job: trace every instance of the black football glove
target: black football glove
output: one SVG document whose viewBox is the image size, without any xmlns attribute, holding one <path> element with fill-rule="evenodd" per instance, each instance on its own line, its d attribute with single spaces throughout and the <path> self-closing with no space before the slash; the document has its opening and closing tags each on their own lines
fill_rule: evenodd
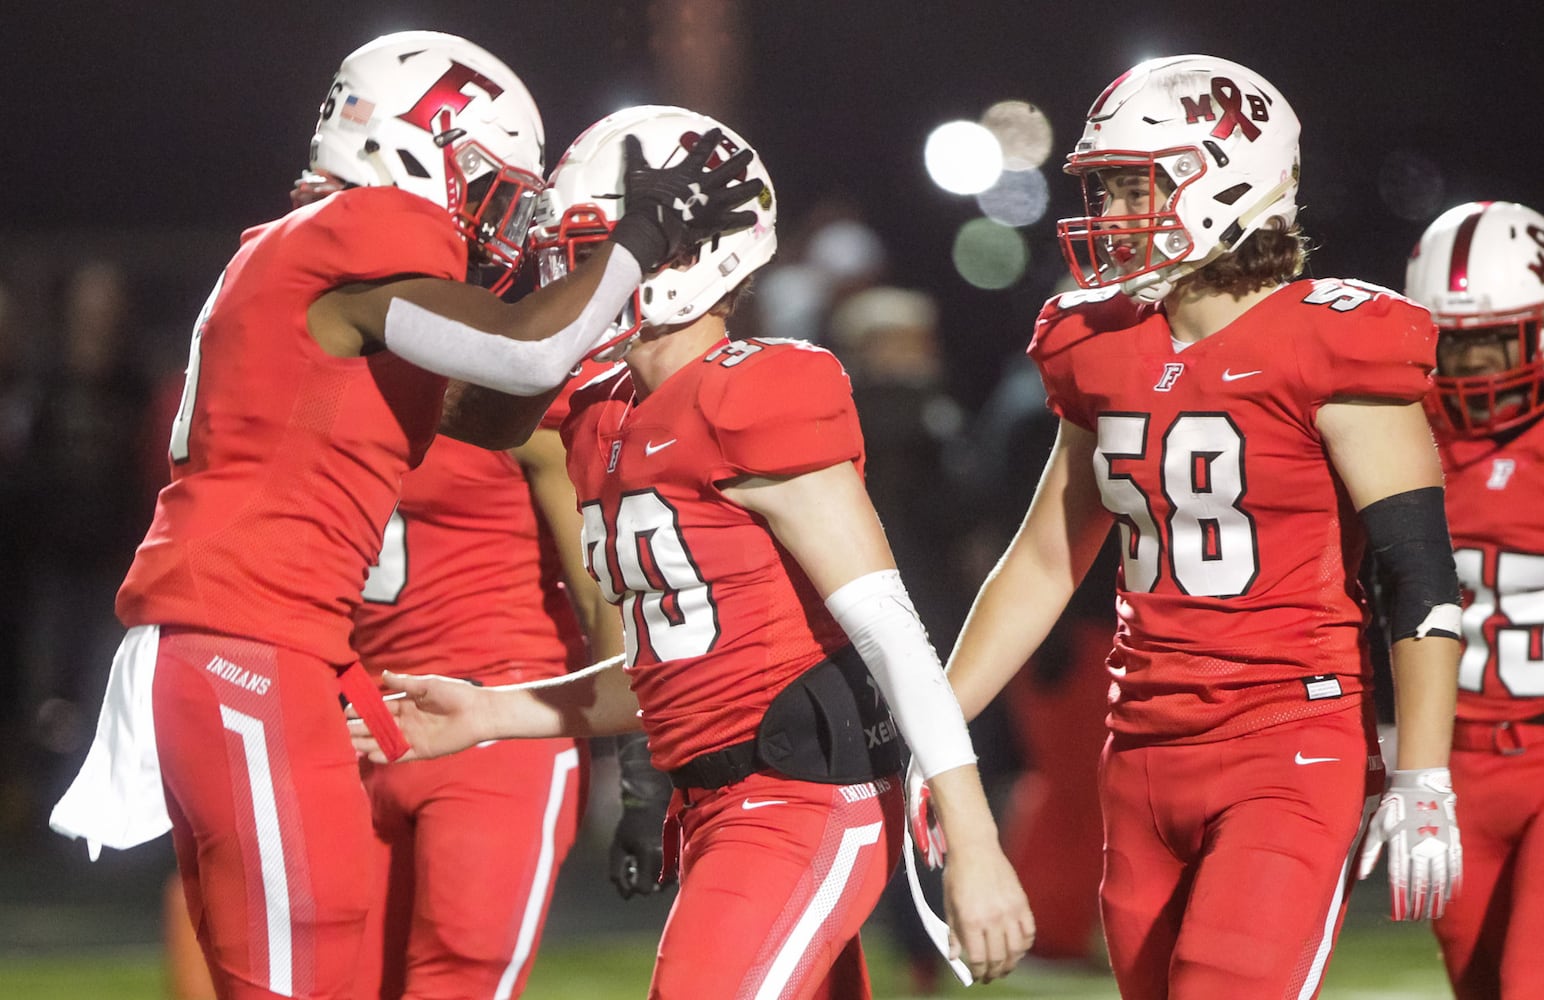
<svg viewBox="0 0 1544 1000">
<path fill-rule="evenodd" d="M 623 810 L 615 831 L 609 854 L 610 877 L 623 898 L 654 893 L 676 880 L 673 870 L 662 883 L 663 853 L 663 826 L 672 794 L 672 787 L 669 777 L 653 768 L 649 756 L 645 736 L 641 733 L 618 736 L 616 742 Z"/>
<path fill-rule="evenodd" d="M 760 179 L 731 183 L 753 157 L 753 150 L 743 148 L 713 169 L 703 169 L 722 140 L 722 131 L 715 127 L 704 134 L 681 162 L 672 167 L 651 168 L 644 158 L 639 140 L 633 135 L 624 136 L 624 213 L 614 227 L 610 239 L 633 255 L 646 275 L 690 253 L 698 246 L 721 233 L 754 225 L 756 216 L 753 211 L 732 211 L 759 194 L 764 186 Z"/>
</svg>

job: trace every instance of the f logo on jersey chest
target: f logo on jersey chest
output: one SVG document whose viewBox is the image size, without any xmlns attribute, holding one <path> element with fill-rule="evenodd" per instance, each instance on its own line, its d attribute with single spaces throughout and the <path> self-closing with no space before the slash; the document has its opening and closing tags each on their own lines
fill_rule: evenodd
<svg viewBox="0 0 1544 1000">
<path fill-rule="evenodd" d="M 1184 369 L 1183 363 L 1172 362 L 1165 364 L 1164 369 L 1158 381 L 1154 386 L 1154 391 L 1166 392 L 1171 390 Z"/>
<path fill-rule="evenodd" d="M 1516 469 L 1516 461 L 1511 458 L 1494 458 L 1489 479 L 1486 484 L 1488 489 L 1497 491 L 1505 489 Z"/>
<path fill-rule="evenodd" d="M 614 472 L 617 466 L 621 452 L 622 444 L 620 440 L 613 440 L 611 447 L 607 467 L 607 473 Z"/>
</svg>

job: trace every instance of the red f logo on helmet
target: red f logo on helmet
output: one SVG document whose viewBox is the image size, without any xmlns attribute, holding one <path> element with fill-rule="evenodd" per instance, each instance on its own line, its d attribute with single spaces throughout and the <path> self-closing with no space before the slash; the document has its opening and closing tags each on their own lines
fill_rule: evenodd
<svg viewBox="0 0 1544 1000">
<path fill-rule="evenodd" d="M 461 63 L 452 61 L 448 69 L 412 107 L 397 118 L 431 133 L 435 131 L 433 119 L 438 112 L 448 109 L 453 113 L 460 113 L 472 99 L 471 95 L 465 93 L 465 87 L 469 84 L 474 84 L 485 92 L 491 100 L 496 100 L 503 92 L 504 88 L 481 73 Z"/>
</svg>

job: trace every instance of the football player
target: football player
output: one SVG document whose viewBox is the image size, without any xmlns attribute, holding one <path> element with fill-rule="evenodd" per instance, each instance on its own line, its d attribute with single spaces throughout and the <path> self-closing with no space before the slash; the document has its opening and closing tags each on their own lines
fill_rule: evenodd
<svg viewBox="0 0 1544 1000">
<path fill-rule="evenodd" d="M 1544 997 L 1544 954 L 1536 945 L 1544 925 L 1544 726 L 1544 658 L 1540 654 L 1544 590 L 1544 523 L 1536 500 L 1544 486 L 1544 362 L 1540 352 L 1540 329 L 1544 316 L 1544 214 L 1506 201 L 1458 205 L 1437 218 L 1423 234 L 1407 266 L 1406 294 L 1431 309 L 1439 327 L 1435 387 L 1427 402 L 1445 472 L 1447 507 L 1460 583 L 1465 591 L 1458 701 L 1451 766 L 1464 834 L 1464 888 L 1434 925 L 1453 989 L 1459 999 Z"/>
<path fill-rule="evenodd" d="M 1362 873 L 1388 843 L 1395 918 L 1439 916 L 1458 877 L 1458 842 L 1447 766 L 1457 661 L 1458 595 L 1442 506 L 1441 471 L 1420 404 L 1430 382 L 1436 335 L 1428 312 L 1387 290 L 1350 280 L 1300 280 L 1304 239 L 1295 225 L 1299 123 L 1281 92 L 1249 68 L 1205 55 L 1148 60 L 1122 75 L 1095 100 L 1066 169 L 1084 182 L 1087 215 L 1058 223 L 1060 241 L 1081 289 L 1053 298 L 1042 310 L 1030 348 L 1061 424 L 1052 455 L 1020 529 L 982 588 L 950 661 L 949 676 L 968 719 L 981 711 L 1039 646 L 1113 525 L 1121 542 L 1108 737 L 1099 774 L 1106 843 L 1100 905 L 1112 963 L 1123 998 L 1314 996 L 1345 909 L 1349 865 L 1371 817 Z M 1398 768 L 1386 793 L 1372 716 L 1362 594 L 1356 579 L 1365 543 L 1375 547 L 1390 573 L 1399 728 Z"/>
<path fill-rule="evenodd" d="M 772 257 L 776 208 L 762 162 L 753 154 L 744 176 L 764 181 L 754 226 L 703 245 L 691 262 L 650 277 L 621 321 L 610 354 L 625 353 L 626 364 L 576 390 L 563 433 L 583 517 L 586 559 L 602 590 L 622 608 L 628 666 L 545 687 L 496 691 L 425 678 L 390 678 L 412 698 L 392 703 L 417 754 L 444 753 L 488 737 L 602 734 L 644 727 L 654 762 L 677 786 L 665 846 L 679 857 L 681 887 L 658 952 L 650 996 L 665 998 L 749 996 L 868 997 L 870 993 L 858 932 L 900 856 L 903 814 L 898 742 L 903 735 L 930 787 L 953 852 L 945 874 L 946 907 L 959 947 L 980 979 L 1010 972 L 1034 936 L 1028 904 L 1000 849 L 963 722 L 899 576 L 862 481 L 863 448 L 847 378 L 833 355 L 800 341 L 729 340 L 725 324 L 745 278 Z M 549 214 L 532 240 L 546 279 L 556 279 L 604 240 L 615 223 L 625 176 L 641 158 L 677 162 L 704 135 L 722 133 L 714 159 L 731 163 L 750 147 L 704 115 L 648 106 L 618 113 L 592 126 L 567 152 L 548 183 Z M 380 756 L 369 734 L 358 727 L 359 749 Z"/>
<path fill-rule="evenodd" d="M 117 613 L 129 630 L 114 664 L 96 740 L 77 780 L 53 813 L 56 829 L 123 848 L 172 829 L 189 906 L 220 997 L 351 997 L 366 915 L 373 895 L 370 813 L 338 704 L 340 687 L 391 742 L 400 741 L 349 643 L 351 617 L 407 470 L 419 463 L 437 430 L 488 447 L 523 441 L 574 363 L 590 351 L 643 276 L 749 217 L 732 209 L 759 186 L 730 184 L 745 159 L 704 170 L 714 137 L 674 166 L 630 175 L 629 210 L 606 245 L 567 280 L 509 305 L 467 277 L 516 265 L 542 181 L 540 116 L 516 74 L 481 48 L 455 36 L 409 31 L 380 38 L 346 57 L 322 105 L 309 163 L 317 177 L 345 188 L 245 234 L 195 325 L 184 394 L 171 436 L 172 482 L 161 492 L 153 522 L 118 595 Z"/>
<path fill-rule="evenodd" d="M 436 439 L 419 467 L 408 473 L 354 618 L 353 645 L 372 678 L 384 672 L 441 674 L 494 685 L 548 678 L 621 651 L 621 622 L 586 571 L 581 556 L 580 523 L 557 428 L 568 409 L 566 388 L 528 441 L 510 452 L 484 450 L 443 436 Z M 588 771 L 587 744 L 572 738 L 493 742 L 449 757 L 394 767 L 360 761 L 382 857 L 372 922 L 359 984 L 362 996 L 520 996 L 532 965 L 558 871 L 577 835 Z"/>
</svg>

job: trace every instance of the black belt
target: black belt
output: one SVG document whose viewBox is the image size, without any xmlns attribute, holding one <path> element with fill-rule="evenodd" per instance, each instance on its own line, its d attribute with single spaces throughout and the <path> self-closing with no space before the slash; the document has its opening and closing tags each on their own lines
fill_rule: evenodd
<svg viewBox="0 0 1544 1000">
<path fill-rule="evenodd" d="M 717 789 L 735 783 L 766 768 L 758 760 L 755 738 L 720 750 L 705 753 L 696 757 L 669 773 L 673 786 L 679 789 Z"/>
</svg>

